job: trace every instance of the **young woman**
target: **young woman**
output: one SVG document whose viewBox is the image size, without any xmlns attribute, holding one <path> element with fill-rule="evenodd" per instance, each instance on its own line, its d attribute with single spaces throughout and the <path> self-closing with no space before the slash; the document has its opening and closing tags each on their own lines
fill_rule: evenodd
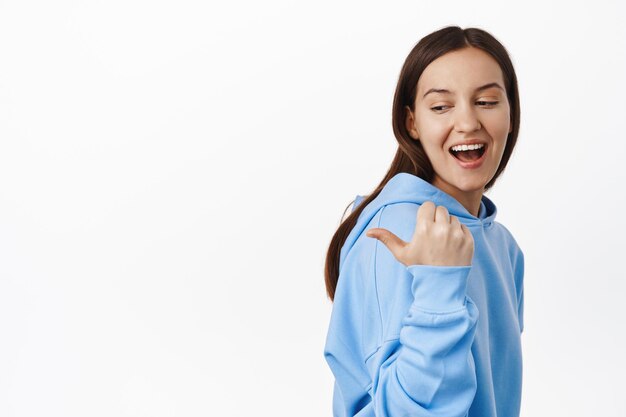
<svg viewBox="0 0 626 417">
<path fill-rule="evenodd" d="M 326 288 L 333 305 L 324 354 L 335 379 L 333 405 L 334 416 L 423 417 L 430 416 L 519 417 L 522 380 L 523 281 L 525 257 L 510 232 L 496 220 L 496 204 L 483 195 L 503 172 L 515 147 L 521 120 L 516 73 L 505 48 L 490 34 L 481 29 L 452 26 L 435 31 L 420 40 L 407 57 L 400 74 L 393 103 L 392 127 L 399 146 L 389 171 L 376 189 L 364 198 L 357 196 L 351 214 L 343 221 L 331 240 L 325 267 Z"/>
</svg>

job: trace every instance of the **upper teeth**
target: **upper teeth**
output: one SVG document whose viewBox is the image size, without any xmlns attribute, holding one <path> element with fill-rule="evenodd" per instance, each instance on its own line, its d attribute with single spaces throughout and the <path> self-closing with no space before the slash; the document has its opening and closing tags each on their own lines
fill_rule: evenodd
<svg viewBox="0 0 626 417">
<path fill-rule="evenodd" d="M 458 151 L 473 150 L 482 148 L 485 145 L 483 144 L 474 144 L 470 145 L 461 145 L 453 146 L 451 149 L 454 151 Z"/>
</svg>

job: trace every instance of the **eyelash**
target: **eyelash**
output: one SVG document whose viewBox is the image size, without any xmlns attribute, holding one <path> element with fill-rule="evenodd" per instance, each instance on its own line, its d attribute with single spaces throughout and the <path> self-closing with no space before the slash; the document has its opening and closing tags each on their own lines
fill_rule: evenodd
<svg viewBox="0 0 626 417">
<path fill-rule="evenodd" d="M 476 103 L 485 103 L 488 105 L 495 105 L 499 103 L 499 101 L 491 101 L 493 102 L 485 101 L 479 101 Z M 438 112 L 443 111 L 441 110 L 435 110 L 441 107 L 448 107 L 444 105 L 441 106 L 435 106 L 430 109 L 436 112 Z"/>
</svg>

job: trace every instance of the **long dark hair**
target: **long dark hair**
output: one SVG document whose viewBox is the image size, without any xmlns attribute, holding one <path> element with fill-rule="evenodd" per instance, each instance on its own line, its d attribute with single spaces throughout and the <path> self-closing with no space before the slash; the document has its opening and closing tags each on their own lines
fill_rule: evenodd
<svg viewBox="0 0 626 417">
<path fill-rule="evenodd" d="M 407 57 L 402 67 L 394 96 L 392 112 L 392 122 L 393 132 L 398 144 L 398 149 L 387 173 L 375 190 L 363 199 L 347 218 L 343 220 L 332 238 L 327 252 L 325 266 L 325 280 L 327 295 L 333 301 L 339 275 L 339 257 L 341 248 L 363 209 L 370 202 L 375 199 L 388 181 L 398 173 L 405 172 L 415 175 L 431 183 L 434 175 L 434 170 L 420 142 L 413 139 L 406 130 L 405 117 L 405 107 L 408 106 L 414 111 L 418 79 L 426 67 L 433 61 L 446 53 L 468 47 L 476 47 L 490 54 L 498 63 L 502 71 L 510 109 L 512 131 L 508 135 L 502 159 L 493 177 L 485 186 L 485 191 L 491 188 L 505 168 L 516 144 L 520 123 L 520 107 L 516 74 L 510 58 L 504 46 L 488 32 L 478 28 L 469 28 L 463 29 L 458 26 L 447 26 L 431 33 L 421 39 L 413 48 Z"/>
</svg>

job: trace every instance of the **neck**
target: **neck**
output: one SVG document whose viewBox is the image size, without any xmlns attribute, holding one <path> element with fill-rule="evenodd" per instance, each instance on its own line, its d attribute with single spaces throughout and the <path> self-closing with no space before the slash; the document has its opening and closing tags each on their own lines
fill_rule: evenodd
<svg viewBox="0 0 626 417">
<path fill-rule="evenodd" d="M 477 196 L 467 196 L 463 195 L 459 196 L 451 195 L 454 197 L 467 209 L 467 211 L 475 217 L 478 217 L 479 212 L 482 193 Z"/>
<path fill-rule="evenodd" d="M 440 182 L 438 178 L 433 181 L 433 185 L 451 196 L 457 200 L 469 213 L 475 217 L 478 217 L 483 191 L 481 190 L 463 191 L 445 182 L 441 181 Z"/>
</svg>

